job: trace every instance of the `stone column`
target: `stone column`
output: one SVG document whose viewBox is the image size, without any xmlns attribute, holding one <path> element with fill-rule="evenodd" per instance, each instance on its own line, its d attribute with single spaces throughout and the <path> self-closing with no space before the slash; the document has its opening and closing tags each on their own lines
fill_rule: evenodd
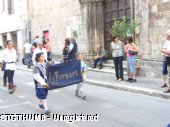
<svg viewBox="0 0 170 127">
<path fill-rule="evenodd" d="M 104 19 L 103 8 L 103 0 L 80 0 L 80 3 L 86 6 L 82 6 L 82 7 L 86 7 L 88 9 L 84 10 L 87 12 L 85 12 L 86 16 L 86 27 L 87 31 L 86 31 L 88 47 L 89 51 L 87 51 L 91 54 L 94 54 L 95 53 L 95 49 L 96 45 L 100 44 L 100 45 L 104 46 L 104 21 L 103 17 Z"/>
<path fill-rule="evenodd" d="M 138 35 L 135 37 L 138 37 L 138 45 L 140 49 L 138 50 L 140 50 L 139 55 L 144 59 L 151 59 L 151 49 L 152 49 L 151 45 L 151 41 L 149 41 L 149 35 L 150 37 L 149 28 L 149 9 L 148 2 L 144 1 L 138 1 L 134 0 L 135 17 L 138 21 L 139 19 L 140 24 L 138 30 Z"/>
<path fill-rule="evenodd" d="M 10 31 L 8 34 L 7 32 L 7 40 L 12 40 L 12 35 Z"/>
<path fill-rule="evenodd" d="M 93 42 L 92 35 L 93 37 L 92 32 L 92 12 L 91 14 L 92 10 L 92 3 L 90 2 L 88 3 L 86 4 L 88 4 L 87 9 L 87 25 L 86 23 L 87 27 L 87 36 L 89 39 L 88 38 L 89 48 L 89 53 L 92 54 L 93 52 Z"/>
<path fill-rule="evenodd" d="M 22 31 L 17 31 L 17 47 L 18 59 L 20 63 L 23 56 L 23 51 L 22 53 L 23 49 L 23 38 Z"/>
<path fill-rule="evenodd" d="M 104 14 L 103 9 L 104 11 L 103 6 L 103 1 L 99 1 L 98 3 L 97 12 L 97 17 L 98 25 L 97 23 L 98 30 L 99 44 L 103 46 L 101 47 L 104 47 Z"/>
</svg>

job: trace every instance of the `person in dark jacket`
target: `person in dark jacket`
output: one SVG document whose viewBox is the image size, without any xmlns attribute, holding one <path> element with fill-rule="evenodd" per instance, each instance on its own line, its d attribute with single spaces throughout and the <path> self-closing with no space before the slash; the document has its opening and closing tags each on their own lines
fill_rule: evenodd
<svg viewBox="0 0 170 127">
<path fill-rule="evenodd" d="M 65 40 L 65 42 L 62 53 L 63 55 L 63 60 L 64 62 L 68 62 L 68 55 L 69 51 L 70 41 L 67 37 Z"/>
<path fill-rule="evenodd" d="M 75 39 L 71 38 L 70 41 L 70 43 L 68 55 L 68 61 L 71 61 L 69 62 L 77 60 L 76 53 L 77 55 L 77 49 L 78 47 L 76 42 Z"/>
</svg>

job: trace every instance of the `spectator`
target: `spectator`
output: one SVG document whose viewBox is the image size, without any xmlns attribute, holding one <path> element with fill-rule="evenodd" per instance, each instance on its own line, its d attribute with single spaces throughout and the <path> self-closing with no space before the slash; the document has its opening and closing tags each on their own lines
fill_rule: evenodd
<svg viewBox="0 0 170 127">
<path fill-rule="evenodd" d="M 125 50 L 127 57 L 127 65 L 128 75 L 128 79 L 127 81 L 131 83 L 134 82 L 136 82 L 136 76 L 135 78 L 136 72 L 136 56 L 138 52 L 138 48 L 137 48 L 136 44 L 133 43 L 133 39 L 130 35 L 129 38 L 128 36 L 126 40 L 127 44 Z"/>
<path fill-rule="evenodd" d="M 44 53 L 44 58 L 46 62 L 47 60 L 47 52 L 45 48 L 43 48 L 43 44 L 44 43 L 40 42 L 38 43 L 38 47 L 35 49 L 34 50 L 32 58 L 33 65 L 37 64 L 36 63 L 35 59 L 36 55 L 36 54 L 40 53 Z"/>
<path fill-rule="evenodd" d="M 68 56 L 69 50 L 70 42 L 68 38 L 66 38 L 65 41 L 64 47 L 62 52 L 63 56 L 63 60 L 64 62 L 68 62 Z"/>
<path fill-rule="evenodd" d="M 24 51 L 24 63 L 28 66 L 26 67 L 30 68 L 32 63 L 31 62 L 31 55 L 32 57 L 31 52 L 31 44 L 27 42 L 24 46 L 23 53 Z"/>
<path fill-rule="evenodd" d="M 163 67 L 163 74 L 164 86 L 163 84 L 162 88 L 167 87 L 168 73 L 167 66 L 170 65 L 170 34 L 167 35 L 167 40 L 166 40 L 164 45 L 163 46 L 162 53 L 164 54 Z M 168 93 L 170 92 L 170 85 L 169 88 L 165 91 L 163 92 Z"/>
<path fill-rule="evenodd" d="M 124 48 L 124 44 L 120 41 L 119 40 L 118 36 L 114 36 L 113 38 L 113 42 L 111 42 L 111 48 L 113 60 L 115 68 L 116 80 L 122 81 L 123 79 L 124 81 L 123 66 L 123 62 Z"/>
<path fill-rule="evenodd" d="M 52 60 L 51 51 L 51 45 L 49 39 L 47 37 L 45 46 L 47 53 L 47 61 L 51 61 Z"/>
<path fill-rule="evenodd" d="M 77 60 L 76 55 L 77 53 L 77 49 L 78 47 L 76 42 L 75 39 L 71 38 L 70 41 L 70 43 L 68 55 L 68 61 L 73 61 Z"/>
<path fill-rule="evenodd" d="M 33 40 L 32 45 L 37 48 L 38 43 L 40 40 L 38 35 L 37 37 L 36 35 L 35 40 Z"/>
<path fill-rule="evenodd" d="M 103 49 L 101 45 L 98 45 L 96 49 L 96 55 L 94 61 L 94 68 L 98 67 L 97 66 L 98 61 L 99 63 L 99 69 L 102 69 L 103 64 L 103 60 L 104 62 L 106 60 L 108 56 L 106 55 L 108 55 L 106 50 L 104 49 Z"/>
<path fill-rule="evenodd" d="M 42 37 L 42 42 L 45 49 L 46 46 L 46 39 L 44 35 Z"/>
</svg>

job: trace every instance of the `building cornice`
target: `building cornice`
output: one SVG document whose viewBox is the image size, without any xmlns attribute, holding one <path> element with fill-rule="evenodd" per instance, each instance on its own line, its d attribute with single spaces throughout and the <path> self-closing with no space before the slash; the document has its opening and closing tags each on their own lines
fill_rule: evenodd
<svg viewBox="0 0 170 127">
<path fill-rule="evenodd" d="M 103 2 L 105 0 L 80 0 L 78 1 L 82 4 L 92 3 Z"/>
</svg>

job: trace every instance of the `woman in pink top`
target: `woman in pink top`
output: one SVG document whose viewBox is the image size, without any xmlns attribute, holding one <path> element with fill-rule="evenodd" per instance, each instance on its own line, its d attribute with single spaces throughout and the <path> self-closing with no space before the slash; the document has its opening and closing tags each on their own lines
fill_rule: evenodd
<svg viewBox="0 0 170 127">
<path fill-rule="evenodd" d="M 127 57 L 127 65 L 128 75 L 128 79 L 127 81 L 131 83 L 134 82 L 136 82 L 135 76 L 136 72 L 136 56 L 138 52 L 138 48 L 137 47 L 133 42 L 133 38 L 130 36 L 129 38 L 128 36 L 126 40 L 127 44 L 125 50 Z"/>
</svg>

